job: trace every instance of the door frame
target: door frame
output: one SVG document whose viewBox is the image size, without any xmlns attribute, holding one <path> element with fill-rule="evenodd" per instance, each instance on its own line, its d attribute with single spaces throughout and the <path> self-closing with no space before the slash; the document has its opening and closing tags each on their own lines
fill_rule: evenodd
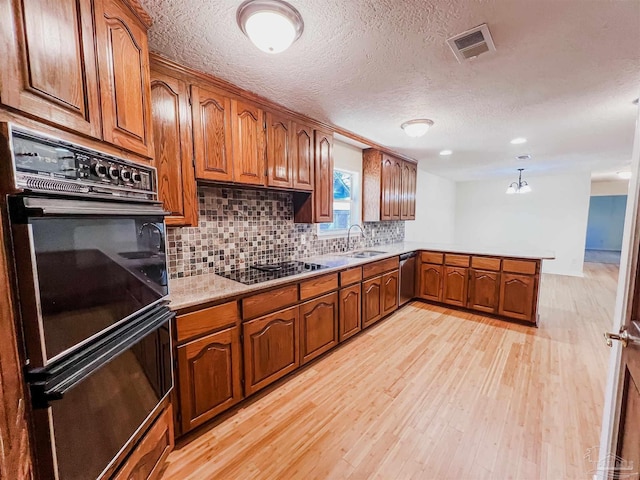
<svg viewBox="0 0 640 480">
<path fill-rule="evenodd" d="M 617 333 L 631 313 L 636 274 L 638 268 L 640 243 L 640 200 L 638 175 L 640 174 L 640 108 L 636 120 L 636 124 L 632 157 L 631 162 L 632 177 L 629 183 L 621 257 L 615 308 L 610 332 Z M 623 382 L 621 365 L 622 353 L 622 342 L 614 342 L 610 354 L 608 371 L 605 390 L 605 399 L 602 418 L 602 425 L 598 458 L 598 469 L 595 477 L 600 480 L 606 480 L 613 466 L 608 463 L 612 457 L 609 453 L 615 454 L 617 445 Z"/>
</svg>

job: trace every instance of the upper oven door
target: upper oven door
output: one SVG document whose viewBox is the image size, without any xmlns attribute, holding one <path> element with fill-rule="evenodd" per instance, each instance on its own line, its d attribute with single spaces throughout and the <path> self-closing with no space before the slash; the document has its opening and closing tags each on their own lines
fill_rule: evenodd
<svg viewBox="0 0 640 480">
<path fill-rule="evenodd" d="M 136 204 L 52 199 L 48 197 L 15 197 L 10 199 L 16 263 L 27 354 L 32 367 L 41 367 L 74 351 L 118 325 L 124 324 L 160 301 L 167 295 L 167 266 L 165 256 L 165 239 L 164 212 L 159 204 Z"/>
</svg>

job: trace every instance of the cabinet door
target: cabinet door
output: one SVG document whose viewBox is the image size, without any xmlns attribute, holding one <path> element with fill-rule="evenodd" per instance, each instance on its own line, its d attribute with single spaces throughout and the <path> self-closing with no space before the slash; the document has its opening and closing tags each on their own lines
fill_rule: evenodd
<svg viewBox="0 0 640 480">
<path fill-rule="evenodd" d="M 401 220 L 415 220 L 415 201 L 417 168 L 413 163 L 407 162 L 402 162 L 401 194 Z"/>
<path fill-rule="evenodd" d="M 457 267 L 445 266 L 444 271 L 443 302 L 449 304 L 459 306 L 466 306 L 467 300 L 468 274 L 468 268 L 462 267 Z"/>
<path fill-rule="evenodd" d="M 491 313 L 496 313 L 498 308 L 498 303 L 500 283 L 500 272 L 472 269 L 471 268 L 469 278 L 469 298 L 468 307 L 475 310 Z"/>
<path fill-rule="evenodd" d="M 243 335 L 245 382 L 245 394 L 250 395 L 296 369 L 299 365 L 299 358 L 298 335 L 299 326 L 298 313 L 299 309 L 297 306 L 243 323 Z"/>
<path fill-rule="evenodd" d="M 338 344 L 338 294 L 336 292 L 305 303 L 300 306 L 299 319 L 300 317 L 300 356 L 301 364 L 305 364 Z"/>
<path fill-rule="evenodd" d="M 182 422 L 182 434 L 203 423 L 228 408 L 242 399 L 241 376 L 241 356 L 239 332 L 239 327 L 233 327 L 190 342 L 177 348 L 178 364 L 179 392 Z"/>
<path fill-rule="evenodd" d="M 333 133 L 315 130 L 315 186 L 313 195 L 314 197 L 314 219 L 316 223 L 324 223 L 333 221 Z"/>
<path fill-rule="evenodd" d="M 292 162 L 293 158 L 292 144 L 292 122 L 286 118 L 269 112 L 266 113 L 267 136 L 267 182 L 268 186 L 291 188 L 293 184 L 292 176 L 293 172 Z"/>
<path fill-rule="evenodd" d="M 314 138 L 313 129 L 306 125 L 295 123 L 293 125 L 293 142 L 292 146 L 293 156 L 292 162 L 293 176 L 293 188 L 302 190 L 313 191 L 314 187 Z"/>
<path fill-rule="evenodd" d="M 96 9 L 97 53 L 99 71 L 104 141 L 151 158 L 153 153 L 151 119 L 149 57 L 147 34 L 146 29 L 122 1 L 116 0 L 104 0 L 95 3 Z"/>
<path fill-rule="evenodd" d="M 421 265 L 419 287 L 420 297 L 427 300 L 438 301 L 438 302 L 442 301 L 442 287 L 443 267 L 442 265 L 430 264 L 426 263 Z"/>
<path fill-rule="evenodd" d="M 382 318 L 382 303 L 381 299 L 382 293 L 382 277 L 375 277 L 362 283 L 362 328 L 366 328 L 368 327 Z"/>
<path fill-rule="evenodd" d="M 152 71 L 151 88 L 152 120 L 155 154 L 153 163 L 157 170 L 159 199 L 163 202 L 165 210 L 171 212 L 171 216 L 166 217 L 166 224 L 172 226 L 198 226 L 198 206 L 193 158 L 188 85 L 184 82 L 161 73 Z"/>
<path fill-rule="evenodd" d="M 233 164 L 231 132 L 231 100 L 216 90 L 192 85 L 191 89 L 192 99 L 193 145 L 195 160 L 196 179 L 210 181 L 224 181 L 231 182 L 233 178 Z"/>
<path fill-rule="evenodd" d="M 401 201 L 402 193 L 401 189 L 402 177 L 402 162 L 399 160 L 387 155 L 383 155 L 381 181 L 381 220 L 399 220 L 401 217 Z"/>
<path fill-rule="evenodd" d="M 339 319 L 339 339 L 341 342 L 351 337 L 361 330 L 361 285 L 359 283 L 350 287 L 342 289 L 340 292 Z"/>
<path fill-rule="evenodd" d="M 500 287 L 499 315 L 526 321 L 536 321 L 531 317 L 534 311 L 535 281 L 535 277 L 526 275 L 502 273 Z"/>
<path fill-rule="evenodd" d="M 254 105 L 237 100 L 231 101 L 234 174 L 234 181 L 239 183 L 255 185 L 265 185 L 265 140 L 264 111 Z"/>
<path fill-rule="evenodd" d="M 382 295 L 381 299 L 382 303 L 382 315 L 385 316 L 397 310 L 399 301 L 399 273 L 398 270 L 384 274 L 382 278 Z"/>
<path fill-rule="evenodd" d="M 99 94 L 95 56 L 92 5 L 91 0 L 64 1 L 54 0 L 28 1 L 4 0 L 0 4 L 0 38 L 2 65 L 0 69 L 1 103 L 67 129 L 97 138 L 101 137 Z"/>
</svg>

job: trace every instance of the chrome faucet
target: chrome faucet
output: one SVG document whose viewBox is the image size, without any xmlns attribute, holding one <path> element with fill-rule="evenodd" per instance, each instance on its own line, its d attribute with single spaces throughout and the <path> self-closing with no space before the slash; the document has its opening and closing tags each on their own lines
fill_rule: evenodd
<svg viewBox="0 0 640 480">
<path fill-rule="evenodd" d="M 159 252 L 164 251 L 164 237 L 163 230 L 154 223 L 150 222 L 144 222 L 141 226 L 138 232 L 138 236 L 141 237 L 143 236 L 145 228 L 154 228 L 158 235 L 158 242 L 155 246 Z"/>
<path fill-rule="evenodd" d="M 358 227 L 360 230 L 364 239 L 365 237 L 366 239 L 366 235 L 362 227 L 358 224 L 354 224 L 350 226 L 348 230 L 347 240 L 346 251 L 349 251 L 350 247 L 350 233 L 352 228 L 354 227 Z"/>
</svg>

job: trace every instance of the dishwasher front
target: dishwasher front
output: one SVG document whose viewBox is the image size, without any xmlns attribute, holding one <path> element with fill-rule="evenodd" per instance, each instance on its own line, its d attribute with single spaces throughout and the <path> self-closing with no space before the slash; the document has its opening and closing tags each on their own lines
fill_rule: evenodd
<svg viewBox="0 0 640 480">
<path fill-rule="evenodd" d="M 399 305 L 401 306 L 405 304 L 415 297 L 416 252 L 409 252 L 411 253 L 406 253 L 400 256 L 400 286 Z"/>
</svg>

